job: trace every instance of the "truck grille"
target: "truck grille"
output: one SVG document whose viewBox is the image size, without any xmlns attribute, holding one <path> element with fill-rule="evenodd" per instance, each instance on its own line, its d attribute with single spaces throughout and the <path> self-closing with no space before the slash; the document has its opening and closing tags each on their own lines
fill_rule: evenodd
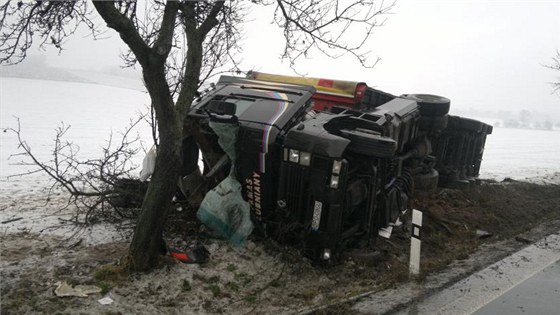
<svg viewBox="0 0 560 315">
<path fill-rule="evenodd" d="M 309 192 L 308 181 L 305 176 L 306 172 L 306 168 L 300 165 L 291 163 L 287 163 L 286 172 L 287 185 L 286 190 L 286 200 L 289 211 L 295 215 L 302 224 L 305 220 L 305 209 L 309 199 Z"/>
<path fill-rule="evenodd" d="M 331 174 L 326 171 L 332 168 L 332 162 L 327 158 L 317 156 L 313 156 L 310 168 L 293 163 L 286 163 L 284 170 L 286 182 L 285 191 L 285 199 L 289 212 L 293 214 L 301 224 L 309 224 L 312 218 L 313 212 L 313 203 L 316 197 L 314 194 L 318 191 L 322 191 L 322 188 L 309 186 L 314 185 L 326 186 L 329 178 L 326 174 Z M 311 177 L 316 178 L 312 184 Z"/>
</svg>

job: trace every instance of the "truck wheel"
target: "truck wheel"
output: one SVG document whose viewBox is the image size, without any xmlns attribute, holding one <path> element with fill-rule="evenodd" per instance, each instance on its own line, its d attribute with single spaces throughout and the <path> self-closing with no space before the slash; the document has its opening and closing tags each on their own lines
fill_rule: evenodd
<svg viewBox="0 0 560 315">
<path fill-rule="evenodd" d="M 430 117 L 437 116 L 442 116 L 448 113 L 450 108 L 450 99 L 440 96 L 428 94 L 404 94 L 400 97 L 413 100 L 417 102 L 420 110 L 421 115 Z"/>
<path fill-rule="evenodd" d="M 341 129 L 342 136 L 352 141 L 351 142 L 348 147 L 350 151 L 368 156 L 382 158 L 390 158 L 394 157 L 397 145 L 393 139 L 356 130 Z"/>
</svg>

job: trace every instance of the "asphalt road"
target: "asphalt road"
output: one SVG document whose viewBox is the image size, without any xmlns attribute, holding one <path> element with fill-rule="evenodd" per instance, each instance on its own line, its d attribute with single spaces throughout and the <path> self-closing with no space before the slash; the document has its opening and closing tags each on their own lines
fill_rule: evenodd
<svg viewBox="0 0 560 315">
<path fill-rule="evenodd" d="M 479 315 L 502 314 L 560 314 L 560 259 L 554 263 L 495 299 L 478 310 L 474 314 Z"/>
<path fill-rule="evenodd" d="M 474 314 L 478 315 L 495 314 L 552 314 L 556 315 L 560 314 L 560 234 L 553 234 L 494 264 L 458 282 L 446 289 L 432 295 L 400 312 L 398 314 Z"/>
</svg>

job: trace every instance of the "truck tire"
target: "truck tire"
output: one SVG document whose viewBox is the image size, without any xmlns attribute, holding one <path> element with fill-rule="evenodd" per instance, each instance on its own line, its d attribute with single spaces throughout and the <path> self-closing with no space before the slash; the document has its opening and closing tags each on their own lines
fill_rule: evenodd
<svg viewBox="0 0 560 315">
<path fill-rule="evenodd" d="M 424 116 L 432 117 L 437 116 L 442 116 L 448 113 L 450 108 L 450 100 L 447 98 L 441 96 L 428 94 L 404 94 L 400 97 L 413 100 L 417 102 L 420 110 L 420 114 Z"/>
<path fill-rule="evenodd" d="M 341 130 L 342 136 L 352 141 L 351 142 L 348 147 L 350 151 L 368 156 L 382 158 L 390 158 L 394 157 L 397 146 L 396 142 L 393 139 L 356 130 L 343 129 Z"/>
</svg>

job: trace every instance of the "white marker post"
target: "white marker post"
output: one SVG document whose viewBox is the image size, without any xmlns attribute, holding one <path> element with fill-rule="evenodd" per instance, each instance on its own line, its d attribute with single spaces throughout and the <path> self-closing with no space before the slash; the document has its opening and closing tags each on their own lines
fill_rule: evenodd
<svg viewBox="0 0 560 315">
<path fill-rule="evenodd" d="M 420 271 L 420 256 L 421 246 L 420 233 L 422 225 L 422 212 L 413 208 L 412 215 L 412 225 L 411 246 L 410 251 L 409 274 L 412 276 L 418 275 Z"/>
</svg>

